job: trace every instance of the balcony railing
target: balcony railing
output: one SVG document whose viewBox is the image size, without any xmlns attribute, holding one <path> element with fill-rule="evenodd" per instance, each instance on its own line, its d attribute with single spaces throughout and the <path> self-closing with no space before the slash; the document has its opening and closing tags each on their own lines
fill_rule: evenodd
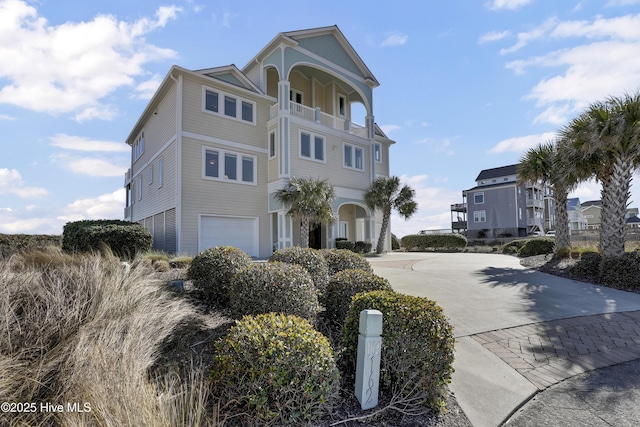
<svg viewBox="0 0 640 427">
<path fill-rule="evenodd" d="M 455 221 L 451 223 L 452 225 L 452 229 L 458 230 L 467 228 L 467 221 Z"/>
<path fill-rule="evenodd" d="M 131 169 L 128 169 L 126 173 L 125 171 L 124 185 L 125 187 L 129 184 L 131 183 Z"/>
<path fill-rule="evenodd" d="M 545 201 L 532 198 L 527 198 L 526 201 L 526 206 L 529 207 L 543 208 L 544 206 L 544 202 Z"/>
<path fill-rule="evenodd" d="M 130 220 L 131 218 L 131 206 L 128 206 L 124 208 L 124 220 Z"/>
<path fill-rule="evenodd" d="M 451 211 L 460 212 L 466 212 L 467 210 L 467 204 L 465 203 L 459 203 L 455 204 L 451 204 Z"/>
<path fill-rule="evenodd" d="M 366 127 L 354 124 L 346 120 L 323 112 L 318 108 L 311 108 L 289 100 L 289 110 L 291 115 L 305 120 L 317 123 L 330 128 L 346 132 L 360 137 L 367 138 L 367 131 Z M 279 108 L 279 104 L 277 103 L 270 107 L 270 120 L 277 116 Z"/>
</svg>

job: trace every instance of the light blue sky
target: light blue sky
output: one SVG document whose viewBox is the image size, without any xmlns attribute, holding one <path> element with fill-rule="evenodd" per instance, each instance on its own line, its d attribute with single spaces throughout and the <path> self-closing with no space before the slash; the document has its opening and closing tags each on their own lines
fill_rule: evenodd
<svg viewBox="0 0 640 427">
<path fill-rule="evenodd" d="M 243 68 L 277 33 L 337 24 L 381 84 L 374 92 L 375 121 L 397 142 L 391 149 L 391 171 L 417 190 L 420 212 L 407 222 L 392 218 L 392 231 L 399 236 L 430 228 L 450 227 L 449 204 L 461 202 L 461 190 L 472 187 L 479 170 L 516 163 L 527 148 L 545 140 L 592 101 L 640 89 L 640 0 L 493 0 L 403 1 L 385 2 L 357 1 L 200 1 L 196 0 L 134 1 L 0 0 L 0 233 L 60 233 L 66 221 L 88 218 L 122 218 L 124 204 L 123 175 L 129 165 L 128 147 L 124 141 L 154 91 L 172 64 L 195 70 L 232 64 Z M 581 187 L 574 195 L 585 201 L 599 198 L 599 185 L 592 183 Z M 640 185 L 632 187 L 632 206 L 640 206 Z"/>
</svg>

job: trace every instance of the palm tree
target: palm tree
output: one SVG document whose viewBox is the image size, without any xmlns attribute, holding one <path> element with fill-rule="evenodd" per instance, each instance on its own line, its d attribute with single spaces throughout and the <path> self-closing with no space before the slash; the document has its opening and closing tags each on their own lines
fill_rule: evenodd
<svg viewBox="0 0 640 427">
<path fill-rule="evenodd" d="M 602 220 L 600 238 L 600 250 L 604 256 L 621 256 L 624 252 L 625 230 L 625 219 L 632 176 L 640 160 L 640 91 L 634 95 L 627 94 L 620 98 L 610 97 L 605 101 L 592 104 L 588 109 L 561 131 L 562 136 L 570 141 L 575 149 L 572 167 L 582 179 L 593 176 L 602 184 L 601 194 L 602 204 Z"/>
<path fill-rule="evenodd" d="M 301 246 L 306 248 L 309 247 L 309 230 L 310 224 L 323 223 L 328 224 L 332 224 L 336 221 L 333 212 L 332 203 L 335 198 L 335 193 L 333 188 L 328 181 L 317 178 L 300 178 L 292 177 L 284 188 L 275 192 L 275 198 L 284 204 L 289 206 L 288 214 L 294 216 L 299 216 L 301 220 Z"/>
<path fill-rule="evenodd" d="M 566 165 L 568 144 L 562 141 L 541 143 L 528 150 L 522 157 L 518 166 L 518 174 L 520 183 L 533 182 L 540 182 L 551 186 L 556 204 L 556 227 L 555 248 L 556 252 L 561 248 L 570 246 L 569 225 L 567 207 L 568 193 L 576 185 L 576 179 L 574 175 L 568 174 Z"/>
<path fill-rule="evenodd" d="M 376 248 L 376 254 L 382 254 L 384 247 L 384 243 L 389 225 L 392 208 L 394 209 L 405 219 L 410 218 L 417 210 L 417 202 L 414 201 L 415 191 L 406 185 L 400 187 L 400 179 L 394 176 L 392 177 L 380 177 L 375 179 L 365 194 L 364 199 L 366 204 L 372 211 L 381 210 L 383 214 L 383 219 L 380 234 Z"/>
</svg>

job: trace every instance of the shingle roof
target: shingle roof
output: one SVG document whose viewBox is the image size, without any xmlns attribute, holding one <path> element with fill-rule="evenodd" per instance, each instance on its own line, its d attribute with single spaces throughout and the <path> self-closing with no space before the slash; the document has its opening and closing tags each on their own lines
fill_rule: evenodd
<svg viewBox="0 0 640 427">
<path fill-rule="evenodd" d="M 482 170 L 476 179 L 478 181 L 495 178 L 507 176 L 516 175 L 517 173 L 517 164 L 512 165 L 504 166 L 496 168 Z"/>
<path fill-rule="evenodd" d="M 583 203 L 581 203 L 581 207 L 583 208 L 591 206 L 602 206 L 602 201 L 600 200 L 596 200 L 592 201 L 587 201 Z"/>
</svg>

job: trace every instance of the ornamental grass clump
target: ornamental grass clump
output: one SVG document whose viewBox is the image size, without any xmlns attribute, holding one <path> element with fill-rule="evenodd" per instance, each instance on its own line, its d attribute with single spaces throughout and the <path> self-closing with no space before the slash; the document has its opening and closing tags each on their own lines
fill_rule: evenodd
<svg viewBox="0 0 640 427">
<path fill-rule="evenodd" d="M 237 273 L 250 265 L 252 261 L 248 254 L 237 248 L 229 246 L 218 246 L 205 250 L 194 257 L 189 268 L 188 275 L 192 280 L 195 289 L 199 291 L 206 302 L 221 307 L 228 307 L 229 303 L 229 295 L 232 277 Z"/>
<path fill-rule="evenodd" d="M 383 313 L 383 324 L 380 381 L 380 390 L 389 395 L 397 402 L 396 406 L 401 410 L 415 411 L 420 407 L 439 412 L 445 407 L 446 386 L 450 381 L 453 370 L 454 348 L 454 339 L 451 325 L 442 313 L 442 309 L 431 300 L 387 291 L 374 291 L 358 294 L 353 298 L 344 323 L 343 332 L 343 343 L 345 347 L 341 359 L 343 374 L 347 380 L 354 382 L 356 362 L 359 320 L 360 312 L 366 309 L 376 309 Z"/>
<path fill-rule="evenodd" d="M 338 272 L 343 270 L 356 269 L 363 270 L 369 272 L 374 272 L 368 261 L 361 255 L 346 249 L 324 249 L 320 251 L 324 258 L 327 264 L 329 277 L 331 277 Z"/>
<path fill-rule="evenodd" d="M 246 316 L 232 327 L 226 337 L 216 343 L 214 360 L 211 369 L 211 384 L 213 396 L 220 398 L 221 416 L 238 421 L 244 425 L 258 426 L 285 425 L 309 425 L 329 412 L 339 395 L 340 385 L 340 375 L 335 362 L 334 354 L 327 339 L 302 318 L 278 313 L 268 313 L 255 316 Z"/>
<path fill-rule="evenodd" d="M 280 312 L 301 317 L 315 323 L 319 308 L 317 290 L 308 272 L 299 265 L 276 262 L 252 264 L 235 275 L 232 281 L 230 293 L 230 305 L 232 313 L 235 317 L 273 312 Z"/>
<path fill-rule="evenodd" d="M 326 308 L 325 315 L 327 319 L 340 325 L 344 322 L 345 317 L 349 309 L 352 297 L 359 293 L 368 291 L 381 290 L 394 291 L 387 280 L 368 271 L 357 269 L 350 269 L 336 273 L 330 280 L 326 290 L 321 299 L 321 304 Z"/>
<path fill-rule="evenodd" d="M 295 246 L 286 248 L 280 249 L 273 253 L 269 259 L 269 262 L 282 262 L 292 264 L 296 264 L 308 271 L 319 293 L 324 292 L 329 279 L 329 274 L 327 264 L 321 252 L 311 248 L 304 248 Z"/>
</svg>

